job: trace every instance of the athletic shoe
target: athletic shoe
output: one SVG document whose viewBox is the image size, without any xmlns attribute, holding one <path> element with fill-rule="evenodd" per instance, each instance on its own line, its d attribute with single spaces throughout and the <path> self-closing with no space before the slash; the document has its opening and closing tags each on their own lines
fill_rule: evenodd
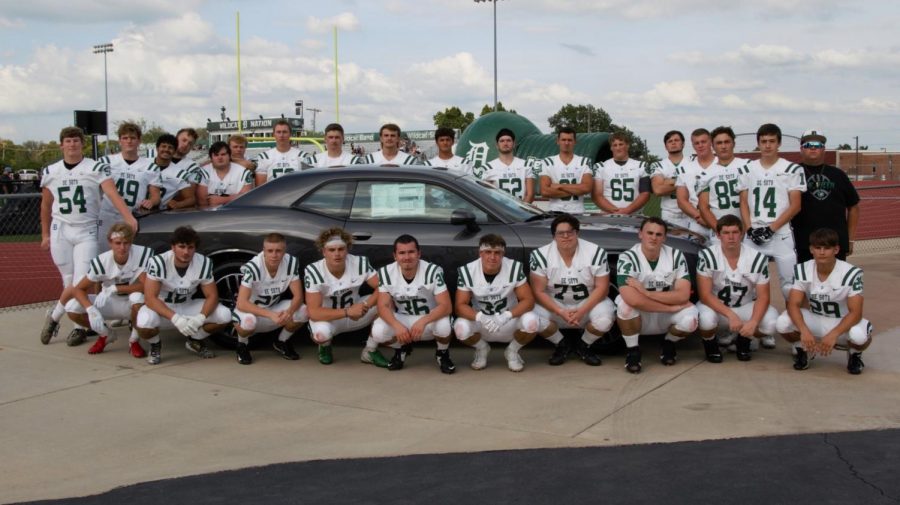
<svg viewBox="0 0 900 505">
<path fill-rule="evenodd" d="M 736 350 L 736 356 L 739 361 L 749 361 L 753 358 L 750 350 L 752 339 L 747 337 L 739 336 L 736 340 Z"/>
<path fill-rule="evenodd" d="M 793 368 L 798 371 L 805 370 L 809 368 L 809 362 L 807 353 L 804 349 L 800 348 L 794 348 L 793 359 Z"/>
<path fill-rule="evenodd" d="M 325 365 L 329 365 L 333 363 L 332 345 L 318 345 L 318 360 L 321 364 Z"/>
<path fill-rule="evenodd" d="M 576 345 L 575 352 L 585 363 L 591 366 L 598 366 L 602 364 L 601 358 L 593 351 L 587 343 L 580 339 L 579 339 Z"/>
<path fill-rule="evenodd" d="M 378 367 L 383 368 L 388 368 L 390 362 L 383 356 L 379 350 L 370 351 L 363 349 L 359 360 L 363 363 L 376 365 L 374 366 Z"/>
<path fill-rule="evenodd" d="M 388 366 L 388 370 L 393 371 L 401 370 L 404 366 L 406 358 L 408 354 L 409 344 L 407 344 L 398 349 L 395 349 L 394 355 L 390 361 Z"/>
<path fill-rule="evenodd" d="M 284 359 L 291 360 L 299 360 L 300 356 L 295 350 L 290 340 L 285 341 L 275 340 L 273 343 L 273 349 L 281 355 Z"/>
<path fill-rule="evenodd" d="M 675 345 L 675 342 L 667 339 L 663 339 L 662 344 L 660 358 L 661 363 L 666 366 L 674 365 L 677 359 L 677 353 Z"/>
<path fill-rule="evenodd" d="M 252 356 L 250 352 L 247 344 L 239 342 L 236 348 L 236 354 L 238 363 L 244 365 L 248 365 L 252 364 Z"/>
<path fill-rule="evenodd" d="M 449 354 L 449 350 L 436 350 L 435 356 L 437 364 L 440 368 L 441 372 L 447 374 L 453 374 L 456 370 L 455 365 L 452 361 Z"/>
<path fill-rule="evenodd" d="M 487 358 L 490 351 L 489 345 L 484 347 L 474 347 L 474 356 L 473 360 L 471 364 L 471 368 L 475 370 L 481 370 L 485 368 L 487 364 Z"/>
<path fill-rule="evenodd" d="M 67 337 L 66 342 L 68 346 L 77 346 L 82 344 L 86 341 L 87 337 L 87 330 L 80 328 L 74 328 Z"/>
<path fill-rule="evenodd" d="M 132 356 L 136 358 L 142 358 L 146 356 L 146 353 L 142 347 L 139 341 L 129 341 L 129 351 Z"/>
<path fill-rule="evenodd" d="M 709 339 L 704 339 L 702 340 L 706 357 L 706 360 L 712 363 L 721 363 L 723 360 L 723 356 L 719 347 L 719 342 L 714 338 Z"/>
<path fill-rule="evenodd" d="M 627 348 L 626 363 L 625 367 L 628 372 L 634 374 L 640 373 L 642 369 L 641 358 L 641 352 L 639 347 Z"/>
<path fill-rule="evenodd" d="M 108 336 L 100 336 L 93 345 L 89 348 L 88 353 L 91 354 L 97 354 L 102 353 L 107 343 Z"/>
<path fill-rule="evenodd" d="M 768 349 L 776 349 L 776 342 L 775 337 L 771 335 L 767 335 L 760 339 L 760 344 L 763 348 Z"/>
<path fill-rule="evenodd" d="M 548 363 L 553 366 L 558 366 L 563 364 L 567 359 L 570 349 L 569 345 L 565 338 L 556 345 L 553 353 L 549 359 Z"/>
<path fill-rule="evenodd" d="M 47 345 L 51 339 L 57 335 L 59 330 L 59 323 L 53 320 L 51 316 L 52 309 L 48 309 L 46 313 L 45 319 L 40 336 L 40 340 L 42 344 Z"/>
<path fill-rule="evenodd" d="M 192 338 L 188 338 L 185 343 L 185 348 L 190 351 L 196 354 L 200 357 L 204 359 L 214 358 L 215 354 L 207 347 L 206 343 L 202 340 L 197 340 Z"/>
<path fill-rule="evenodd" d="M 524 368 L 524 361 L 521 357 L 518 352 L 508 347 L 504 350 L 504 357 L 506 358 L 509 370 L 515 372 L 521 372 Z"/>
<path fill-rule="evenodd" d="M 861 374 L 864 367 L 865 366 L 862 359 L 862 353 L 860 352 L 848 351 L 848 360 L 847 369 L 850 374 L 857 375 Z"/>
<path fill-rule="evenodd" d="M 155 365 L 160 363 L 161 359 L 161 341 L 156 343 L 151 343 L 150 346 L 149 357 L 148 355 L 147 362 L 151 365 Z"/>
</svg>

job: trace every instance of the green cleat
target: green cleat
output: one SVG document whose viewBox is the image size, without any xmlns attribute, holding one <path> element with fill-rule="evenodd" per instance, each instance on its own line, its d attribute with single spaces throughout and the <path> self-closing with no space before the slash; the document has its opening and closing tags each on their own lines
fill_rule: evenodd
<svg viewBox="0 0 900 505">
<path fill-rule="evenodd" d="M 372 364 L 380 368 L 387 368 L 390 362 L 381 354 L 379 350 L 369 351 L 363 349 L 362 353 L 360 358 L 362 363 Z"/>
<path fill-rule="evenodd" d="M 325 365 L 329 365 L 333 363 L 332 345 L 318 345 L 318 359 L 321 364 Z"/>
</svg>

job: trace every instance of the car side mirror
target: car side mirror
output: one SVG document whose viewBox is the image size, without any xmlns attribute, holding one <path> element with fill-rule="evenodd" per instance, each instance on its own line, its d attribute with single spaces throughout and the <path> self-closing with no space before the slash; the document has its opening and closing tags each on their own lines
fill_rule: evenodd
<svg viewBox="0 0 900 505">
<path fill-rule="evenodd" d="M 476 222 L 476 217 L 470 210 L 457 209 L 452 212 L 450 221 L 452 225 L 464 225 L 469 233 L 477 233 L 480 229 Z"/>
</svg>

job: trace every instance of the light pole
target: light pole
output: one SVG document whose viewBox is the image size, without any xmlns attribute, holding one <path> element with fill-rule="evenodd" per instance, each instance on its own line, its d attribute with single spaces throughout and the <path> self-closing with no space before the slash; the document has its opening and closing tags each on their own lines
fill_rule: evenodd
<svg viewBox="0 0 900 505">
<path fill-rule="evenodd" d="M 93 45 L 93 53 L 98 54 L 102 53 L 104 60 L 104 83 L 105 99 L 106 127 L 106 136 L 107 140 L 105 146 L 105 151 L 107 155 L 109 151 L 108 145 L 109 141 L 108 124 L 109 120 L 108 97 L 108 84 L 107 61 L 107 53 L 113 52 L 113 43 L 103 43 L 105 44 Z"/>
<path fill-rule="evenodd" d="M 494 62 L 494 111 L 496 112 L 498 108 L 497 75 L 498 75 L 497 68 L 497 2 L 500 0 L 474 0 L 475 3 L 488 2 L 493 2 L 493 30 Z"/>
</svg>

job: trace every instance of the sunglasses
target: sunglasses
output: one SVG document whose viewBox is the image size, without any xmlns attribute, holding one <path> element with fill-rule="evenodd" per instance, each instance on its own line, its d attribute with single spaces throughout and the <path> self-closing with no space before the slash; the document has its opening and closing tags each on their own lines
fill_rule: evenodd
<svg viewBox="0 0 900 505">
<path fill-rule="evenodd" d="M 820 142 L 807 142 L 802 144 L 802 147 L 808 149 L 823 149 L 825 146 L 825 144 Z"/>
</svg>

